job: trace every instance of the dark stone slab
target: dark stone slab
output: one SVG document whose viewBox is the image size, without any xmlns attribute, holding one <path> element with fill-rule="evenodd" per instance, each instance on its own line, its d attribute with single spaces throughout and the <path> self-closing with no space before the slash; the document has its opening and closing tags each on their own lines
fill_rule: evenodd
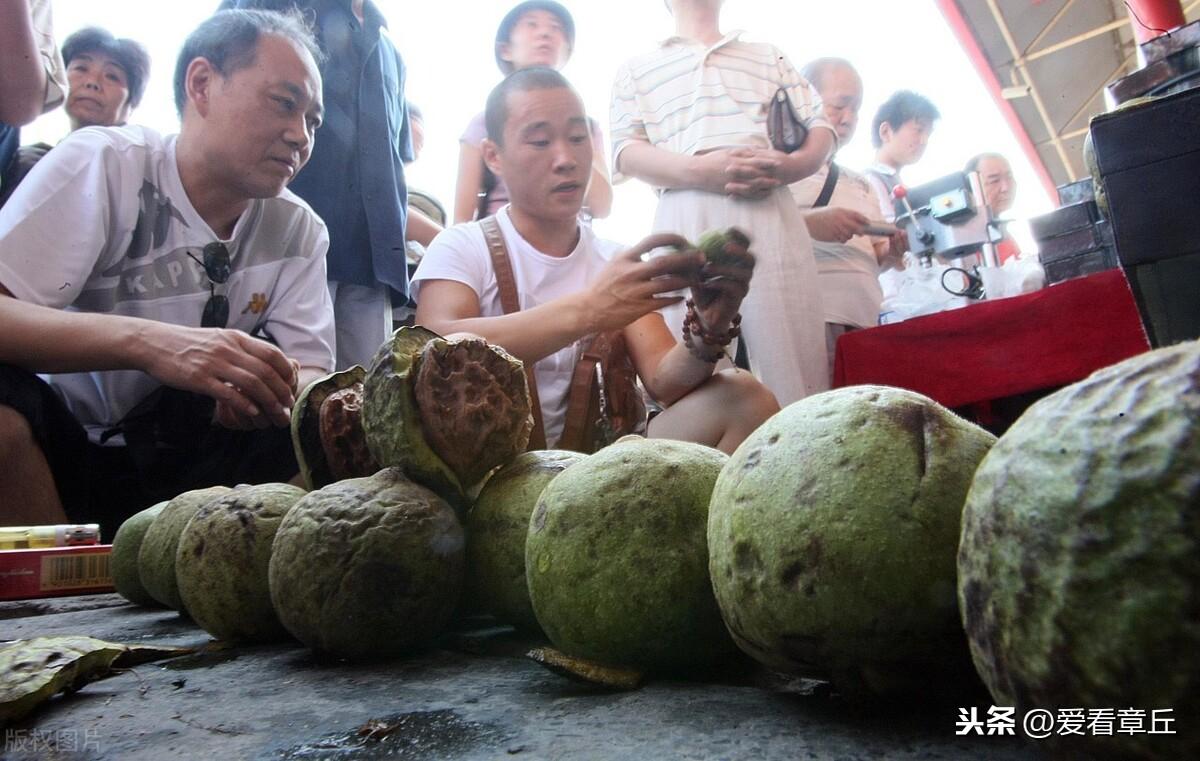
<svg viewBox="0 0 1200 761">
<path fill-rule="evenodd" d="M 1038 758 L 1034 747 L 1014 738 L 954 736 L 958 710 L 916 693 L 899 705 L 851 707 L 809 680 L 791 680 L 743 665 L 704 680 L 657 680 L 633 692 L 611 693 L 560 678 L 521 656 L 534 643 L 505 628 L 478 624 L 442 638 L 439 646 L 404 660 L 375 664 L 322 663 L 297 644 L 223 649 L 189 621 L 172 612 L 119 605 L 104 597 L 60 599 L 36 614 L 0 620 L 0 640 L 79 633 L 120 642 L 209 647 L 195 656 L 139 667 L 58 698 L 7 732 L 3 758 L 138 759 L 497 759 L 839 759 L 992 759 L 999 761 Z"/>
</svg>

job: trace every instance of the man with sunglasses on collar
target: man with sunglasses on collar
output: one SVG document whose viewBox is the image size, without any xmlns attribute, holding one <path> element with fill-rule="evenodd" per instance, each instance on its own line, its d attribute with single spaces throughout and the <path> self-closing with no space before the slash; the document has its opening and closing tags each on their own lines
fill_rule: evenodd
<svg viewBox="0 0 1200 761">
<path fill-rule="evenodd" d="M 210 17 L 187 40 L 176 64 L 175 99 L 183 121 L 179 136 L 163 137 L 141 127 L 99 128 L 74 132 L 37 165 L 0 213 L 0 497 L 0 524 L 98 522 L 107 539 L 132 512 L 188 489 L 214 485 L 288 480 L 297 474 L 287 426 L 297 389 L 334 366 L 334 332 L 324 259 L 329 242 L 324 225 L 308 206 L 284 188 L 307 161 L 322 113 L 319 49 L 301 16 L 233 10 Z"/>
</svg>

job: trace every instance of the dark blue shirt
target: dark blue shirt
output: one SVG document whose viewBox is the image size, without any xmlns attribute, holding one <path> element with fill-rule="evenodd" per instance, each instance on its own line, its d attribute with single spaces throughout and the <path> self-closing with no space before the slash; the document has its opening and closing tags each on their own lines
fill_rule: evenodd
<svg viewBox="0 0 1200 761">
<path fill-rule="evenodd" d="M 364 23 L 360 24 L 353 13 L 351 0 L 296 0 L 292 3 L 257 0 L 225 0 L 220 7 L 270 8 L 292 4 L 303 9 L 312 21 L 326 59 L 321 68 L 325 114 L 309 162 L 288 187 L 307 202 L 327 224 L 330 238 L 328 280 L 368 286 L 383 284 L 407 295 L 405 236 L 407 197 L 403 163 L 412 158 L 405 91 L 405 65 L 387 33 L 385 19 L 371 0 L 364 3 Z"/>
<path fill-rule="evenodd" d="M 10 162 L 15 155 L 19 146 L 19 130 L 4 123 L 0 123 L 0 174 L 4 173 L 7 169 Z"/>
</svg>

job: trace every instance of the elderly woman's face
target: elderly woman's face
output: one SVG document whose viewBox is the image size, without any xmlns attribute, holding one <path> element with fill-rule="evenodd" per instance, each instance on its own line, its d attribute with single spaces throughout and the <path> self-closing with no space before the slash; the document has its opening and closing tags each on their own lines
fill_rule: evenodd
<svg viewBox="0 0 1200 761">
<path fill-rule="evenodd" d="M 66 109 L 74 129 L 90 126 L 117 126 L 125 123 L 129 113 L 129 86 L 125 70 L 106 54 L 94 50 L 76 55 L 67 65 L 67 76 L 69 88 Z"/>
</svg>

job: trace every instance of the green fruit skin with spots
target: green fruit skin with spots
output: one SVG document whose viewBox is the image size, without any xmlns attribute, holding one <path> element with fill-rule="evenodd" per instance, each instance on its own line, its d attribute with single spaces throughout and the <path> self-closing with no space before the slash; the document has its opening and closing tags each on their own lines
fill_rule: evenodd
<svg viewBox="0 0 1200 761">
<path fill-rule="evenodd" d="M 500 620 L 525 630 L 540 631 L 529 597 L 525 564 L 525 547 L 532 513 L 543 490 L 560 472 L 586 458 L 585 454 L 559 450 L 540 450 L 522 454 L 489 478 L 476 500 L 465 525 L 467 541 L 467 597 L 473 608 L 493 614 Z"/>
<path fill-rule="evenodd" d="M 111 559 L 111 566 L 114 585 L 118 593 L 130 602 L 145 606 L 155 606 L 159 604 L 149 593 L 142 584 L 138 564 L 139 551 L 144 538 L 151 525 L 168 502 L 162 502 L 137 513 L 124 521 L 119 528 L 113 540 Z"/>
<path fill-rule="evenodd" d="M 832 681 L 841 692 L 856 699 L 883 696 L 930 684 L 951 684 L 958 674 L 971 672 L 955 598 L 955 560 L 962 508 L 975 469 L 996 438 L 919 394 L 889 387 L 857 386 L 827 392 L 798 401 L 771 418 L 741 444 L 724 468 L 713 492 L 708 525 L 710 567 L 715 593 L 730 632 L 743 651 L 774 670 Z"/>
<path fill-rule="evenodd" d="M 712 230 L 705 233 L 700 237 L 696 245 L 705 255 L 707 262 L 717 265 L 740 265 L 745 266 L 752 263 L 743 258 L 729 255 L 725 250 L 726 245 L 736 239 L 746 245 L 750 244 L 747 236 L 736 228 L 730 228 L 723 230 Z"/>
<path fill-rule="evenodd" d="M 1037 402 L 1010 428 L 980 466 L 966 504 L 958 561 L 960 606 L 975 665 L 998 705 L 1016 706 L 1019 716 L 1028 709 L 1057 707 L 1173 709 L 1175 735 L 1140 734 L 1071 738 L 1074 751 L 1121 758 L 1176 759 L 1200 757 L 1200 552 L 1200 343 L 1192 342 L 1148 353 L 1098 372 Z"/>
<path fill-rule="evenodd" d="M 387 468 L 370 477 L 344 480 L 305 495 L 286 515 L 275 536 L 269 570 L 271 600 L 284 627 L 301 642 L 320 653 L 356 660 L 393 657 L 411 652 L 439 633 L 453 613 L 462 589 L 465 562 L 463 532 L 452 508 L 432 491 L 407 480 L 398 468 Z"/>
<path fill-rule="evenodd" d="M 437 334 L 417 326 L 400 328 L 379 349 L 364 380 L 362 424 L 369 451 L 381 467 L 399 467 L 412 478 L 440 495 L 457 509 L 465 511 L 469 503 L 462 484 L 451 470 L 429 446 L 422 431 L 413 386 L 421 350 L 429 341 L 439 338 Z"/>
<path fill-rule="evenodd" d="M 193 620 L 216 639 L 234 642 L 268 642 L 283 639 L 287 636 L 271 605 L 268 581 L 268 568 L 274 536 L 285 514 L 306 493 L 304 489 L 286 484 L 264 484 L 252 486 L 241 486 L 201 507 L 190 519 L 180 537 L 176 554 L 176 575 L 181 599 Z"/>
<path fill-rule="evenodd" d="M 692 443 L 626 437 L 557 475 L 543 491 L 530 522 L 525 561 L 529 594 L 539 624 L 556 647 L 570 655 L 610 665 L 669 672 L 712 663 L 716 658 L 735 651 L 721 621 L 708 576 L 705 530 L 710 492 L 727 458 L 720 451 Z"/>
<path fill-rule="evenodd" d="M 230 487 L 218 486 L 184 492 L 167 503 L 146 532 L 138 552 L 139 576 L 143 587 L 153 599 L 166 606 L 186 614 L 182 599 L 179 593 L 175 568 L 175 561 L 179 538 L 193 514 L 208 502 L 231 491 Z"/>
</svg>

